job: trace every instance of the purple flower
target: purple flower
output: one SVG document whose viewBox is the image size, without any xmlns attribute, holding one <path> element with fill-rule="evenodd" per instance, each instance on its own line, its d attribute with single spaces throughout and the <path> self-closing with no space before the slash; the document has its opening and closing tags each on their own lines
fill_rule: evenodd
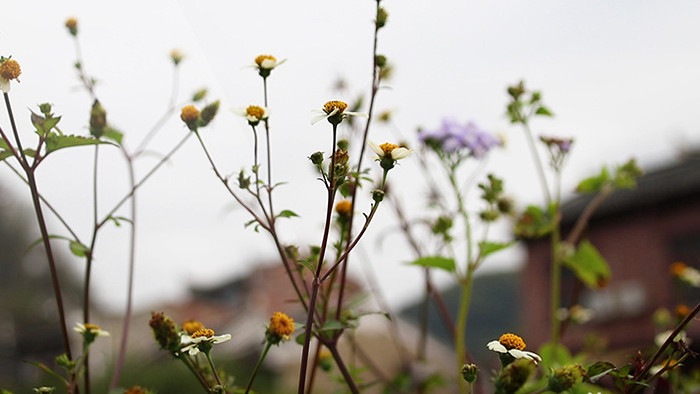
<svg viewBox="0 0 700 394">
<path fill-rule="evenodd" d="M 429 131 L 421 130 L 418 136 L 421 141 L 433 150 L 439 151 L 448 154 L 459 153 L 464 150 L 468 151 L 470 155 L 478 159 L 482 158 L 491 148 L 502 145 L 501 141 L 490 133 L 479 129 L 472 121 L 463 126 L 452 119 L 444 119 L 441 127 L 436 130 Z"/>
</svg>

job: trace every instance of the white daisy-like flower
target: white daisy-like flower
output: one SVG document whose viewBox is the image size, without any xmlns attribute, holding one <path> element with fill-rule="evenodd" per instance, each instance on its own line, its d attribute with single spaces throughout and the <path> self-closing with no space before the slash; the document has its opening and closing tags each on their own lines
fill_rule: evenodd
<svg viewBox="0 0 700 394">
<path fill-rule="evenodd" d="M 232 112 L 240 116 L 246 117 L 249 123 L 254 126 L 258 124 L 261 120 L 265 120 L 269 117 L 270 113 L 269 108 L 252 105 L 244 108 L 241 107 L 232 109 Z"/>
<path fill-rule="evenodd" d="M 76 332 L 82 335 L 86 343 L 92 343 L 97 337 L 110 336 L 109 332 L 103 330 L 98 326 L 93 324 L 87 323 L 79 323 L 79 321 L 73 329 Z"/>
<path fill-rule="evenodd" d="M 676 262 L 670 265 L 670 270 L 671 274 L 680 280 L 694 287 L 700 287 L 700 271 L 681 262 Z"/>
<path fill-rule="evenodd" d="M 187 352 L 192 356 L 199 354 L 201 346 L 209 346 L 227 341 L 231 339 L 231 335 L 227 334 L 216 336 L 215 331 L 211 329 L 204 328 L 194 332 L 192 335 L 182 335 L 181 338 L 182 352 Z"/>
<path fill-rule="evenodd" d="M 492 341 L 487 344 L 487 349 L 500 353 L 508 354 L 516 359 L 525 358 L 533 361 L 536 363 L 542 360 L 540 356 L 533 352 L 527 351 L 524 350 L 526 345 L 522 338 L 514 334 L 508 333 L 503 335 L 497 340 Z"/>
<path fill-rule="evenodd" d="M 21 69 L 17 61 L 9 58 L 0 57 L 0 89 L 4 93 L 8 93 L 10 90 L 10 81 L 14 79 L 15 80 L 19 81 L 18 78 L 21 73 Z"/>
<path fill-rule="evenodd" d="M 654 341 L 657 346 L 660 347 L 663 345 L 673 332 L 672 330 L 667 330 L 656 335 Z M 689 344 L 691 339 L 686 335 L 685 331 L 681 331 L 673 338 L 673 342 L 678 342 L 682 341 L 687 344 Z"/>
<path fill-rule="evenodd" d="M 283 59 L 279 61 L 273 56 L 269 55 L 258 55 L 255 59 L 253 66 L 259 70 L 271 70 L 280 65 L 284 63 L 287 59 Z"/>
<path fill-rule="evenodd" d="M 399 160 L 409 156 L 412 151 L 410 149 L 393 144 L 385 143 L 378 145 L 372 141 L 368 141 L 368 144 L 370 147 L 379 157 L 375 160 L 380 160 L 385 157 L 390 157 L 394 160 Z"/>
<path fill-rule="evenodd" d="M 348 116 L 355 116 L 368 117 L 367 114 L 355 112 L 347 111 L 346 110 L 348 106 L 344 101 L 333 100 L 325 103 L 322 110 L 314 110 L 319 114 L 311 119 L 311 124 L 314 124 L 321 120 L 327 119 L 333 124 L 339 124 L 342 120 Z"/>
</svg>

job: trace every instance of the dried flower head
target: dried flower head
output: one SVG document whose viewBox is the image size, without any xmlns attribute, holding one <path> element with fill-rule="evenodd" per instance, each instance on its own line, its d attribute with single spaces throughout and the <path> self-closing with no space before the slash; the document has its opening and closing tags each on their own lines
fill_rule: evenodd
<svg viewBox="0 0 700 394">
<path fill-rule="evenodd" d="M 180 347 L 180 338 L 175 323 L 161 312 L 152 312 L 149 322 L 149 326 L 151 327 L 154 337 L 162 349 L 167 350 L 174 354 L 178 352 Z"/>
<path fill-rule="evenodd" d="M 8 93 L 10 90 L 10 80 L 16 80 L 19 82 L 18 78 L 21 74 L 21 69 L 18 62 L 12 59 L 8 58 L 0 57 L 0 88 L 4 93 Z"/>
</svg>

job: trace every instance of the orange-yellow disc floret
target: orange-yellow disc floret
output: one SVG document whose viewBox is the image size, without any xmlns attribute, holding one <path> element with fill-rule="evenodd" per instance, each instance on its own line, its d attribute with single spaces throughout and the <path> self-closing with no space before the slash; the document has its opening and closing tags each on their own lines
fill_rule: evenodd
<svg viewBox="0 0 700 394">
<path fill-rule="evenodd" d="M 514 334 L 510 333 L 507 333 L 502 335 L 499 339 L 499 343 L 500 343 L 508 349 L 512 349 L 523 350 L 525 349 L 526 345 L 522 338 Z"/>
</svg>

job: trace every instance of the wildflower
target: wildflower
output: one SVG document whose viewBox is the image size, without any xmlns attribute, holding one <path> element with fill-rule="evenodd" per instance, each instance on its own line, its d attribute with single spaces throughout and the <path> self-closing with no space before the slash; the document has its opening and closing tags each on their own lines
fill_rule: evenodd
<svg viewBox="0 0 700 394">
<path fill-rule="evenodd" d="M 671 275 L 676 278 L 683 282 L 688 284 L 694 287 L 700 287 L 700 271 L 681 262 L 674 262 L 669 268 Z"/>
<path fill-rule="evenodd" d="M 248 122 L 251 126 L 256 126 L 262 120 L 266 120 L 269 116 L 269 112 L 268 108 L 257 106 L 252 105 L 245 108 L 236 108 L 232 110 L 236 114 L 247 118 Z"/>
<path fill-rule="evenodd" d="M 78 25 L 77 19 L 73 17 L 69 17 L 65 22 L 65 26 L 69 31 L 70 35 L 76 36 L 78 32 L 77 27 L 77 23 Z"/>
<path fill-rule="evenodd" d="M 346 111 L 348 104 L 342 101 L 334 100 L 325 103 L 322 110 L 316 111 L 320 114 L 311 119 L 311 124 L 314 124 L 321 120 L 326 119 L 333 125 L 337 125 L 348 116 L 357 116 L 368 117 L 368 114 Z"/>
<path fill-rule="evenodd" d="M 679 361 L 673 358 L 669 358 L 661 363 L 653 366 L 649 370 L 649 374 L 652 376 L 656 375 L 663 370 L 664 375 L 668 370 L 670 370 L 683 365 Z"/>
<path fill-rule="evenodd" d="M 125 391 L 124 394 L 148 394 L 152 393 L 151 391 L 140 386 L 136 385 L 135 385 Z"/>
<path fill-rule="evenodd" d="M 84 341 L 88 344 L 92 343 L 98 337 L 107 336 L 111 335 L 107 331 L 103 330 L 98 326 L 93 324 L 87 323 L 76 323 L 76 326 L 74 327 L 74 331 L 82 335 L 84 339 Z"/>
<path fill-rule="evenodd" d="M 352 205 L 351 201 L 347 200 L 343 200 L 338 202 L 335 206 L 335 211 L 342 217 L 347 217 L 351 214 L 352 210 Z"/>
<path fill-rule="evenodd" d="M 436 130 L 430 131 L 420 130 L 418 137 L 426 146 L 440 153 L 451 154 L 458 154 L 465 151 L 471 156 L 478 159 L 483 158 L 490 149 L 502 145 L 502 141 L 490 133 L 480 129 L 472 121 L 463 126 L 451 119 L 444 119 L 440 128 Z"/>
<path fill-rule="evenodd" d="M 272 70 L 286 61 L 285 59 L 278 61 L 274 56 L 268 55 L 260 55 L 255 58 L 255 64 L 252 65 L 258 70 L 260 76 L 264 78 L 268 77 L 271 71 Z"/>
<path fill-rule="evenodd" d="M 19 83 L 18 77 L 21 73 L 21 69 L 18 62 L 9 58 L 0 57 L 0 90 L 7 94 L 10 90 L 10 81 L 16 78 Z"/>
<path fill-rule="evenodd" d="M 177 49 L 173 49 L 170 53 L 170 57 L 176 67 L 184 58 L 184 54 L 181 51 Z"/>
<path fill-rule="evenodd" d="M 57 389 L 54 387 L 43 386 L 41 387 L 35 388 L 32 390 L 36 393 L 52 393 Z"/>
<path fill-rule="evenodd" d="M 184 322 L 181 327 L 183 331 L 187 332 L 190 336 L 191 335 L 197 331 L 205 328 L 203 324 L 197 320 L 189 319 Z"/>
<path fill-rule="evenodd" d="M 216 336 L 214 329 L 202 328 L 189 335 L 183 335 L 181 338 L 181 344 L 185 346 L 180 350 L 183 352 L 187 352 L 193 356 L 197 354 L 201 351 L 207 355 L 213 345 L 227 341 L 231 339 L 231 335 L 227 334 Z"/>
<path fill-rule="evenodd" d="M 379 156 L 375 159 L 381 162 L 380 163 L 381 167 L 386 171 L 394 167 L 395 162 L 408 156 L 412 151 L 408 148 L 389 143 L 384 143 L 380 145 L 375 144 L 374 142 L 368 141 L 370 148 Z"/>
<path fill-rule="evenodd" d="M 275 312 L 271 318 L 270 323 L 266 331 L 266 339 L 272 344 L 278 344 L 283 341 L 287 341 L 290 339 L 290 335 L 294 332 L 295 326 L 293 319 L 281 312 Z"/>
<path fill-rule="evenodd" d="M 182 108 L 180 117 L 183 122 L 187 125 L 190 130 L 195 131 L 197 128 L 197 124 L 200 118 L 200 112 L 195 106 L 191 105 L 187 105 Z"/>
<path fill-rule="evenodd" d="M 505 366 L 514 360 L 511 359 L 519 359 L 523 358 L 532 360 L 536 363 L 541 360 L 541 357 L 535 353 L 524 350 L 526 345 L 522 338 L 514 334 L 508 333 L 504 334 L 497 340 L 492 341 L 487 344 L 488 349 L 502 354 L 501 359 Z M 512 356 L 504 360 L 504 356 L 508 356 Z"/>
</svg>

